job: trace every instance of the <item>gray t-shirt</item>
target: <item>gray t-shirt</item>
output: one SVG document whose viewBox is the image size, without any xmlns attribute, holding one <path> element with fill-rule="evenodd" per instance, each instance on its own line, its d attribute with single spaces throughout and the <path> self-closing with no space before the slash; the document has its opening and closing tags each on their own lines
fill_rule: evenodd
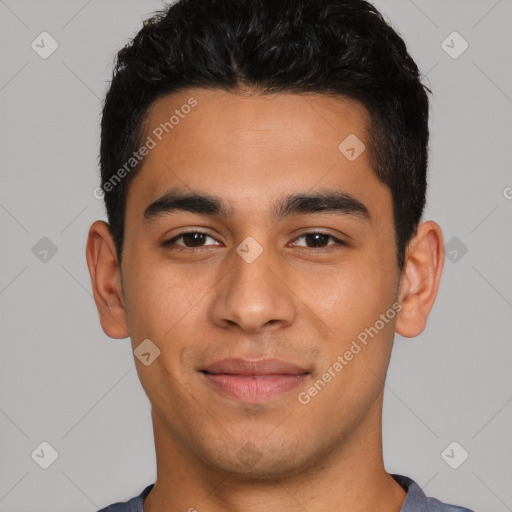
<svg viewBox="0 0 512 512">
<path fill-rule="evenodd" d="M 407 496 L 400 512 L 474 512 L 469 509 L 443 503 L 434 498 L 428 498 L 419 486 L 410 478 L 400 475 L 393 474 L 392 476 L 407 492 Z M 119 502 L 102 509 L 97 512 L 144 512 L 143 504 L 146 497 L 155 484 L 151 484 L 144 489 L 140 495 L 125 502 Z"/>
</svg>

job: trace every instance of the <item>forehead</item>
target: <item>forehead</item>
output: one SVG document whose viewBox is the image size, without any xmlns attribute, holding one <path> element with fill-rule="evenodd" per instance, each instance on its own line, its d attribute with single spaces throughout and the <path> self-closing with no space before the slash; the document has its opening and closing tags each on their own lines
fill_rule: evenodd
<svg viewBox="0 0 512 512">
<path fill-rule="evenodd" d="M 137 205 L 139 211 L 171 188 L 179 187 L 197 194 L 206 193 L 224 197 L 235 211 L 262 205 L 285 193 L 313 191 L 317 188 L 343 190 L 365 203 L 369 202 L 371 209 L 384 210 L 379 214 L 388 214 L 391 207 L 389 190 L 378 181 L 373 171 L 367 143 L 367 129 L 370 119 L 367 111 L 362 104 L 352 99 L 315 94 L 275 94 L 271 95 L 239 94 L 216 90 L 189 89 L 161 98 L 152 105 L 145 117 L 143 143 L 151 138 L 153 147 L 144 159 L 141 169 L 129 189 L 128 202 Z"/>
<path fill-rule="evenodd" d="M 334 141 L 355 131 L 362 140 L 366 137 L 366 129 L 370 119 L 367 109 L 358 101 L 340 96 L 335 97 L 318 94 L 297 94 L 285 93 L 275 94 L 237 93 L 218 90 L 196 89 L 189 89 L 158 99 L 148 110 L 146 117 L 146 135 L 151 134 L 160 127 L 164 129 L 163 138 L 168 134 L 161 125 L 170 120 L 172 125 L 171 131 L 173 139 L 178 143 L 188 139 L 189 129 L 198 130 L 209 135 L 209 140 L 201 140 L 201 146 L 212 150 L 211 146 L 221 144 L 222 150 L 234 149 L 229 137 L 248 144 L 265 143 L 266 149 L 279 149 L 285 142 L 324 145 L 322 140 L 318 136 L 326 131 L 332 132 Z"/>
</svg>

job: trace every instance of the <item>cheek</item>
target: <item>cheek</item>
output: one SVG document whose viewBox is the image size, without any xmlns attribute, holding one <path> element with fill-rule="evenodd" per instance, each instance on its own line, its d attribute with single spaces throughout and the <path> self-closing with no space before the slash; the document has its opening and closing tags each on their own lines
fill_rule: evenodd
<svg viewBox="0 0 512 512">
<path fill-rule="evenodd" d="M 186 283 L 178 279 L 175 272 L 170 272 L 162 269 L 162 265 L 147 258 L 139 257 L 136 264 L 132 264 L 133 260 L 126 262 L 128 278 L 123 282 L 130 327 L 130 336 L 135 337 L 162 338 L 169 332 L 178 321 L 193 305 L 187 298 L 189 294 L 185 290 Z"/>
<path fill-rule="evenodd" d="M 397 275 L 392 272 L 385 272 L 383 267 L 378 265 L 376 260 L 371 264 L 371 257 L 362 257 L 357 264 L 342 266 L 323 276 L 318 276 L 314 279 L 302 277 L 298 294 L 307 306 L 304 311 L 309 315 L 309 310 L 313 311 L 323 325 L 330 327 L 326 337 L 321 343 L 325 358 L 324 363 L 328 367 L 335 362 L 339 355 L 343 356 L 348 350 L 353 352 L 347 356 L 351 359 L 348 367 L 342 372 L 346 379 L 345 383 L 361 379 L 361 372 L 367 373 L 367 368 L 373 368 L 376 373 L 381 374 L 381 368 L 386 366 L 393 340 L 396 312 L 393 308 Z M 384 321 L 380 315 L 385 315 Z"/>
<path fill-rule="evenodd" d="M 130 267 L 130 278 L 125 284 L 125 290 L 131 337 L 134 348 L 144 339 L 149 338 L 160 350 L 159 361 L 164 366 L 163 370 L 172 372 L 175 377 L 182 372 L 189 373 L 198 341 L 207 344 L 204 328 L 207 322 L 208 306 L 212 299 L 217 279 L 215 272 L 206 272 L 199 277 L 196 269 L 185 269 L 185 266 L 174 265 L 141 257 L 138 261 L 146 262 Z M 179 378 L 188 378 L 185 374 Z"/>
<path fill-rule="evenodd" d="M 344 266 L 339 266 L 321 275 L 309 276 L 298 276 L 298 294 L 307 306 L 332 325 L 346 333 L 352 326 L 356 326 L 367 321 L 380 313 L 379 309 L 387 304 L 386 297 L 390 294 L 386 292 L 387 284 L 385 280 L 369 266 L 348 264 Z"/>
</svg>

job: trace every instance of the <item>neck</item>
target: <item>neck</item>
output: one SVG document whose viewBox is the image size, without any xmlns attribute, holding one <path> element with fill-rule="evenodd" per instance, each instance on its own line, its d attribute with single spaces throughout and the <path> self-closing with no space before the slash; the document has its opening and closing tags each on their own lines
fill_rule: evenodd
<svg viewBox="0 0 512 512">
<path fill-rule="evenodd" d="M 381 423 L 382 401 L 369 413 L 357 431 L 311 463 L 296 473 L 285 478 L 252 480 L 235 474 L 222 472 L 200 460 L 188 451 L 173 437 L 160 417 L 152 410 L 153 424 L 157 457 L 157 481 L 144 502 L 144 512 L 174 512 L 207 510 L 211 512 L 259 512 L 271 510 L 286 512 L 322 512 L 327 509 L 339 512 L 361 512 L 369 510 L 376 512 L 399 512 L 406 497 L 406 492 L 385 470 L 382 458 Z"/>
</svg>

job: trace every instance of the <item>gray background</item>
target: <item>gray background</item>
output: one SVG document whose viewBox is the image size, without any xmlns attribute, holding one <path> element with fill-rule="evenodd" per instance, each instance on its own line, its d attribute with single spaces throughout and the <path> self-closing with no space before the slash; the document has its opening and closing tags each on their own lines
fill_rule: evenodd
<svg viewBox="0 0 512 512">
<path fill-rule="evenodd" d="M 2 63 L 0 71 L 1 141 L 0 235 L 2 242 L 0 277 L 1 346 L 0 371 L 0 512 L 94 511 L 113 502 L 133 497 L 156 477 L 149 403 L 138 380 L 128 340 L 110 340 L 100 329 L 84 255 L 88 225 L 104 216 L 103 205 L 92 193 L 99 182 L 98 159 L 100 101 L 105 92 L 114 54 L 140 28 L 142 20 L 163 4 L 155 0 L 54 1 L 0 0 L 0 24 Z M 430 182 L 426 216 L 442 225 L 453 261 L 447 260 L 439 294 L 425 332 L 415 340 L 397 337 L 387 382 L 384 418 L 384 454 L 388 470 L 412 476 L 428 494 L 482 511 L 512 511 L 512 390 L 511 385 L 512 333 L 512 187 L 511 145 L 512 87 L 512 0 L 390 0 L 375 2 L 403 36 L 433 92 Z M 44 30 L 50 33 L 60 46 L 45 60 L 30 47 Z M 31 455 L 46 440 L 59 454 L 49 469 L 42 469 Z M 454 440 L 470 455 L 456 470 L 444 462 L 459 463 L 463 453 L 458 446 L 444 460 L 441 453 Z M 467 50 L 455 59 L 444 50 L 459 53 L 463 43 L 458 37 L 445 39 L 455 30 L 470 44 Z M 54 255 L 48 247 L 46 236 L 58 249 Z"/>
</svg>

